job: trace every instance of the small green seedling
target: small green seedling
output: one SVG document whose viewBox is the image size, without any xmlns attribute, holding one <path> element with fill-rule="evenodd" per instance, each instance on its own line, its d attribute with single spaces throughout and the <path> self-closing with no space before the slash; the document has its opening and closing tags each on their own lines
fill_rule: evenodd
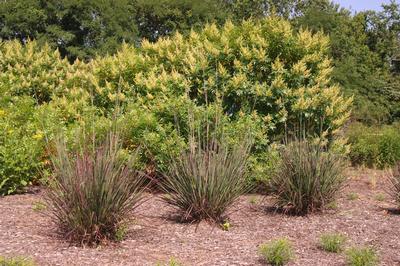
<svg viewBox="0 0 400 266">
<path fill-rule="evenodd" d="M 280 238 L 261 245 L 259 249 L 259 253 L 260 253 L 268 264 L 279 266 L 284 265 L 291 261 L 294 257 L 294 253 L 293 249 L 292 244 L 288 239 L 284 238 Z"/>
<path fill-rule="evenodd" d="M 39 212 L 45 210 L 47 207 L 48 206 L 44 203 L 40 201 L 37 201 L 33 203 L 32 206 L 32 210 Z"/>
<path fill-rule="evenodd" d="M 17 257 L 12 258 L 8 258 L 1 256 L 0 257 L 0 266 L 33 266 L 35 265 L 33 261 L 27 258 Z"/>
<path fill-rule="evenodd" d="M 326 252 L 338 253 L 342 251 L 345 243 L 346 242 L 346 238 L 344 235 L 336 233 L 328 233 L 321 235 L 319 241 L 319 247 L 323 250 L 328 251 Z"/>
<path fill-rule="evenodd" d="M 326 208 L 332 210 L 336 210 L 338 209 L 338 205 L 336 201 L 334 201 L 330 202 L 330 203 L 326 205 Z"/>
<path fill-rule="evenodd" d="M 167 263 L 157 263 L 156 266 L 182 266 L 184 265 L 180 263 L 173 257 L 171 257 Z"/>
<path fill-rule="evenodd" d="M 222 230 L 227 231 L 229 231 L 231 227 L 231 224 L 227 221 L 225 221 L 225 222 L 221 224 Z"/>
<path fill-rule="evenodd" d="M 376 266 L 379 264 L 379 260 L 378 256 L 376 252 L 373 248 L 367 247 L 354 247 L 347 250 L 346 255 L 347 266 Z"/>
<path fill-rule="evenodd" d="M 375 200 L 380 201 L 384 201 L 386 197 L 385 196 L 383 193 L 380 193 L 375 195 Z"/>
<path fill-rule="evenodd" d="M 357 200 L 359 197 L 357 193 L 352 192 L 347 195 L 347 199 L 353 201 L 353 200 Z"/>
<path fill-rule="evenodd" d="M 249 203 L 253 205 L 258 203 L 258 198 L 256 196 L 252 196 L 251 198 L 250 196 Z"/>
<path fill-rule="evenodd" d="M 118 242 L 122 242 L 120 241 L 124 240 L 128 233 L 128 226 L 124 225 L 123 225 L 119 227 L 118 227 L 115 233 L 115 240 Z"/>
</svg>

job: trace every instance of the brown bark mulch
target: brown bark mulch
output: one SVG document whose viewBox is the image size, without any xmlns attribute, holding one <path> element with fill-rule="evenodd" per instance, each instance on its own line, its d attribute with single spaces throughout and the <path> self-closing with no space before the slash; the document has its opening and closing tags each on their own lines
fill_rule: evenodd
<svg viewBox="0 0 400 266">
<path fill-rule="evenodd" d="M 257 252 L 260 244 L 269 240 L 281 237 L 288 237 L 294 244 L 297 258 L 288 265 L 345 265 L 344 254 L 331 254 L 318 249 L 318 237 L 325 232 L 340 232 L 348 236 L 348 246 L 359 245 L 373 246 L 378 252 L 382 265 L 400 265 L 400 216 L 390 211 L 395 205 L 386 194 L 384 201 L 379 201 L 377 195 L 384 194 L 385 182 L 385 172 L 368 170 L 352 170 L 348 173 L 351 178 L 337 203 L 337 208 L 326 212 L 302 217 L 288 216 L 270 211 L 271 200 L 260 195 L 247 195 L 242 197 L 229 215 L 231 227 L 228 232 L 207 223 L 195 224 L 186 224 L 178 223 L 169 218 L 172 210 L 154 196 L 143 204 L 136 212 L 137 218 L 130 228 L 130 232 L 126 239 L 120 243 L 96 248 L 85 248 L 73 246 L 63 240 L 57 235 L 55 226 L 51 223 L 50 219 L 34 208 L 36 202 L 42 201 L 42 193 L 8 196 L 0 199 L 0 256 L 22 256 L 31 258 L 39 265 L 158 265 L 164 265 L 172 256 L 183 265 L 262 265 L 263 263 Z M 357 193 L 358 198 L 351 200 L 348 193 Z M 257 196 L 258 204 L 251 203 Z"/>
</svg>

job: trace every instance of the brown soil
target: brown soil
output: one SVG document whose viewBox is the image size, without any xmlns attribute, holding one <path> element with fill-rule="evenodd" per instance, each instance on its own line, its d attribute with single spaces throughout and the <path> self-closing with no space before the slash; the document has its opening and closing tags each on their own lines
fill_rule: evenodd
<svg viewBox="0 0 400 266">
<path fill-rule="evenodd" d="M 0 256 L 23 256 L 31 258 L 39 265 L 152 265 L 163 264 L 173 257 L 184 265 L 262 265 L 263 263 L 257 252 L 259 244 L 275 238 L 287 237 L 295 244 L 296 260 L 288 265 L 345 265 L 344 254 L 331 254 L 318 249 L 317 242 L 320 234 L 326 232 L 340 232 L 348 236 L 348 246 L 359 245 L 373 246 L 378 251 L 382 265 L 400 265 L 400 216 L 389 210 L 395 206 L 384 192 L 384 172 L 367 170 L 349 170 L 350 181 L 337 203 L 337 209 L 304 217 L 289 216 L 268 211 L 271 201 L 259 195 L 249 195 L 243 196 L 229 215 L 232 227 L 227 232 L 204 222 L 198 225 L 178 223 L 168 218 L 172 210 L 159 200 L 158 196 L 153 196 L 138 209 L 136 222 L 131 226 L 128 238 L 119 244 L 96 248 L 83 248 L 72 246 L 65 242 L 57 235 L 55 227 L 48 218 L 32 207 L 43 199 L 41 193 L 9 196 L 0 199 Z M 358 199 L 351 200 L 348 193 L 358 193 Z M 385 200 L 379 202 L 376 195 L 385 194 Z M 258 204 L 250 203 L 255 196 L 258 200 Z"/>
</svg>

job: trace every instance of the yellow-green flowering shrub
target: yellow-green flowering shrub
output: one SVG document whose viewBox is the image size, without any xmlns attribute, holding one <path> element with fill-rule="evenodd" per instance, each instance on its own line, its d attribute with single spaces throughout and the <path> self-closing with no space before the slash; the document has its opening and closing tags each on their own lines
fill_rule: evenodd
<svg viewBox="0 0 400 266">
<path fill-rule="evenodd" d="M 154 43 L 143 41 L 140 48 L 124 45 L 116 55 L 99 58 L 90 63 L 96 80 L 93 82 L 96 105 L 107 111 L 117 102 L 126 105 L 133 102 L 149 114 L 154 114 L 159 124 L 157 130 L 143 134 L 148 138 L 154 136 L 153 132 L 169 132 L 186 111 L 191 102 L 198 106 L 220 99 L 224 109 L 232 124 L 247 120 L 252 122 L 253 126 L 245 125 L 257 136 L 251 162 L 255 179 L 262 180 L 271 169 L 269 161 L 268 146 L 269 141 L 280 141 L 289 134 L 298 134 L 298 130 L 304 130 L 307 135 L 316 136 L 331 141 L 349 117 L 352 99 L 344 99 L 339 87 L 330 81 L 332 66 L 328 54 L 329 39 L 321 33 L 313 34 L 306 30 L 294 31 L 288 22 L 274 16 L 257 22 L 245 21 L 239 25 L 235 25 L 228 21 L 221 29 L 212 23 L 199 32 L 193 31 L 186 37 L 178 33 L 168 38 L 163 38 Z M 160 149 L 154 148 L 154 157 L 159 156 Z M 154 138 L 154 143 L 163 143 L 162 138 Z M 162 133 L 167 137 L 174 135 Z"/>
<path fill-rule="evenodd" d="M 70 65 L 67 59 L 62 59 L 59 52 L 47 46 L 40 46 L 34 41 L 29 41 L 24 45 L 17 41 L 0 42 L 0 93 L 1 97 L 0 102 L 4 103 L 16 96 L 29 96 L 38 104 L 42 104 L 52 102 L 51 104 L 57 107 L 63 115 L 64 120 L 70 122 L 77 118 L 88 101 L 93 77 L 90 70 L 90 66 L 85 63 L 77 61 Z"/>
<path fill-rule="evenodd" d="M 98 97 L 103 104 L 116 100 L 125 101 L 134 100 L 147 106 L 167 101 L 172 97 L 187 95 L 198 104 L 205 103 L 205 93 L 208 101 L 212 101 L 217 97 L 222 97 L 225 111 L 234 118 L 241 112 L 248 114 L 254 111 L 271 127 L 270 137 L 274 137 L 296 128 L 300 121 L 309 134 L 317 134 L 326 137 L 336 133 L 348 118 L 351 99 L 343 99 L 340 88 L 330 82 L 332 66 L 328 56 L 328 38 L 321 33 L 313 34 L 306 30 L 294 31 L 288 22 L 273 16 L 257 22 L 246 21 L 237 26 L 228 21 L 221 29 L 212 23 L 199 32 L 192 31 L 189 36 L 185 37 L 178 33 L 169 38 L 163 38 L 155 43 L 144 41 L 139 49 L 126 45 L 115 55 L 96 60 L 93 64 L 94 72 L 97 79 L 95 86 Z"/>
<path fill-rule="evenodd" d="M 94 125 L 95 131 L 105 131 L 114 119 L 116 107 L 120 110 L 119 120 L 123 133 L 124 148 L 130 151 L 142 145 L 142 161 L 150 171 L 165 169 L 168 157 L 179 152 L 186 145 L 187 119 L 188 110 L 202 113 L 208 104 L 217 100 L 222 104 L 229 125 L 226 130 L 231 131 L 232 141 L 241 134 L 234 134 L 240 130 L 252 131 L 255 141 L 250 164 L 254 179 L 260 180 L 271 171 L 268 146 L 271 141 L 279 142 L 286 136 L 305 128 L 307 134 L 332 140 L 349 117 L 351 100 L 343 98 L 339 87 L 330 82 L 332 67 L 328 54 L 329 39 L 321 33 L 313 34 L 306 30 L 295 31 L 287 21 L 274 17 L 256 21 L 245 21 L 236 26 L 229 21 L 222 27 L 210 24 L 200 31 L 192 31 L 187 37 L 177 33 L 171 37 L 161 39 L 153 44 L 144 40 L 139 49 L 125 44 L 116 55 L 97 58 L 88 63 L 77 61 L 71 64 L 48 46 L 40 47 L 32 40 L 23 45 L 15 41 L 0 42 L 0 108 L 6 110 L 15 98 L 30 97 L 32 115 L 39 118 L 40 123 L 33 126 L 51 140 L 60 128 L 72 141 L 76 130 Z M 3 142 L 0 147 L 10 158 L 14 157 Z M 7 127 L 18 127 L 9 123 Z M 42 147 L 37 153 L 44 153 Z M 44 164 L 46 156 L 39 163 Z"/>
<path fill-rule="evenodd" d="M 45 165 L 48 158 L 45 148 L 46 138 L 51 139 L 59 129 L 70 127 L 91 109 L 88 105 L 92 78 L 89 69 L 89 65 L 78 61 L 71 65 L 66 59 L 62 59 L 59 53 L 47 46 L 41 47 L 34 41 L 29 41 L 24 45 L 16 41 L 0 42 L 0 181 L 0 194 L 9 194 L 18 191 L 28 184 L 38 180 L 40 169 Z"/>
</svg>

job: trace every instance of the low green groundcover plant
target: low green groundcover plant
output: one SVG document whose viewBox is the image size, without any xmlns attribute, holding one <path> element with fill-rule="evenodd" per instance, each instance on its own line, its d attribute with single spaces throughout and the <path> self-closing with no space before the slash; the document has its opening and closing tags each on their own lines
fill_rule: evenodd
<svg viewBox="0 0 400 266">
<path fill-rule="evenodd" d="M 290 211 L 296 214 L 305 214 L 322 209 L 335 200 L 337 195 L 342 188 L 345 180 L 343 173 L 346 165 L 342 156 L 327 150 L 319 145 L 313 144 L 307 141 L 295 141 L 287 145 L 282 151 L 280 164 L 276 174 L 270 179 L 270 189 L 273 195 L 276 199 L 276 206 L 279 208 L 289 208 Z"/>
<path fill-rule="evenodd" d="M 259 250 L 259 252 L 266 262 L 272 265 L 284 265 L 291 261 L 294 257 L 294 253 L 293 249 L 292 244 L 288 239 L 284 238 L 280 238 L 280 239 L 273 240 L 267 243 L 260 245 Z"/>
<path fill-rule="evenodd" d="M 346 243 L 346 238 L 344 235 L 336 233 L 327 233 L 321 235 L 319 241 L 319 247 L 323 250 L 328 251 L 326 252 L 338 253 L 342 251 L 344 247 L 345 241 Z"/>
<path fill-rule="evenodd" d="M 353 247 L 346 251 L 346 257 L 347 265 L 350 266 L 375 266 L 379 264 L 379 259 L 377 254 L 375 250 L 369 247 Z"/>
<path fill-rule="evenodd" d="M 51 214 L 68 240 L 82 244 L 95 245 L 110 240 L 117 240 L 120 236 L 120 231 L 128 220 L 131 212 L 140 202 L 142 198 L 142 193 L 145 188 L 143 175 L 130 167 L 135 165 L 136 156 L 132 157 L 129 161 L 121 157 L 120 143 L 116 134 L 111 133 L 106 141 L 100 145 L 85 146 L 80 150 L 71 153 L 67 150 L 65 142 L 61 139 L 56 144 L 57 153 L 52 159 L 54 174 L 54 178 L 50 184 L 50 188 L 47 199 Z"/>
<path fill-rule="evenodd" d="M 7 257 L 0 256 L 0 266 L 33 266 L 35 265 L 33 261 L 29 259 L 20 257 L 7 258 Z"/>
</svg>

